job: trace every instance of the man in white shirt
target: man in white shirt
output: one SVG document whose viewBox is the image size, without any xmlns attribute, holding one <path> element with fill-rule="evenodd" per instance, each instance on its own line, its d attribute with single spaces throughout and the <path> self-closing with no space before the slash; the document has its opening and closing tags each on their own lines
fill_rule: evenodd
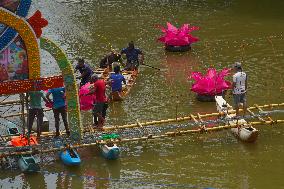
<svg viewBox="0 0 284 189">
<path fill-rule="evenodd" d="M 245 116 L 246 110 L 246 101 L 247 83 L 247 76 L 245 72 L 243 72 L 241 63 L 240 62 L 236 62 L 234 65 L 234 69 L 236 73 L 233 76 L 233 96 L 234 104 L 236 112 L 236 116 L 239 116 L 239 108 L 242 104 L 243 108 L 243 112 Z"/>
</svg>

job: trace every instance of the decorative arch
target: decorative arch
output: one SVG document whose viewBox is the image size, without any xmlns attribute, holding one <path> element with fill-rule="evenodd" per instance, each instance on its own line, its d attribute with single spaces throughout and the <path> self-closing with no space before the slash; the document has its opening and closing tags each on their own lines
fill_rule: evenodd
<svg viewBox="0 0 284 189">
<path fill-rule="evenodd" d="M 0 52 L 6 48 L 6 47 L 10 45 L 12 41 L 16 38 L 18 34 L 16 30 L 10 27 L 9 27 L 7 28 L 6 28 L 2 35 L 0 37 L 1 44 L 0 45 Z M 30 8 L 31 4 L 31 0 L 21 0 L 16 11 L 16 15 L 20 16 L 21 17 L 26 17 Z"/>
<path fill-rule="evenodd" d="M 71 136 L 73 140 L 80 140 L 81 138 L 82 125 L 81 121 L 79 104 L 78 91 L 74 74 L 73 68 L 71 64 L 68 60 L 66 55 L 65 55 L 64 51 L 53 42 L 52 41 L 45 38 L 40 38 L 40 48 L 50 53 L 55 59 L 62 73 L 66 92 L 67 107 L 69 124 L 71 131 Z"/>
<path fill-rule="evenodd" d="M 26 47 L 27 55 L 27 59 L 29 63 L 29 79 L 36 79 L 40 78 L 40 57 L 39 48 L 36 36 L 33 30 L 26 20 L 7 10 L 3 8 L 0 8 L 0 22 L 14 29 L 18 32 L 22 39 Z"/>
<path fill-rule="evenodd" d="M 67 108 L 68 114 L 68 120 L 70 127 L 71 132 L 71 136 L 74 141 L 80 141 L 82 128 L 81 124 L 78 94 L 78 90 L 75 81 L 74 72 L 72 66 L 64 53 L 56 44 L 51 41 L 44 38 L 40 38 L 40 44 L 42 48 L 50 53 L 56 60 L 62 72 L 63 76 L 64 83 L 66 88 Z M 9 11 L 5 9 L 0 7 L 0 22 L 13 29 L 16 30 L 21 37 L 25 45 L 27 54 L 27 58 L 29 67 L 29 80 L 36 80 L 40 79 L 40 58 L 39 45 L 35 34 L 33 30 L 26 20 Z"/>
</svg>

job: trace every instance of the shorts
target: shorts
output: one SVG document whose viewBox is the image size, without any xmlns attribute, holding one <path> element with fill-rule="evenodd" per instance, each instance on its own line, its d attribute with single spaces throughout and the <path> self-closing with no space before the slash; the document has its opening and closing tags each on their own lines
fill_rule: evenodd
<svg viewBox="0 0 284 189">
<path fill-rule="evenodd" d="M 244 93 L 242 94 L 233 94 L 234 105 L 237 106 L 241 103 L 246 104 L 246 94 Z"/>
<path fill-rule="evenodd" d="M 95 103 L 94 107 L 93 112 L 94 115 L 99 114 L 100 114 L 104 117 L 105 117 L 107 108 L 108 108 L 108 104 L 106 103 Z"/>
</svg>

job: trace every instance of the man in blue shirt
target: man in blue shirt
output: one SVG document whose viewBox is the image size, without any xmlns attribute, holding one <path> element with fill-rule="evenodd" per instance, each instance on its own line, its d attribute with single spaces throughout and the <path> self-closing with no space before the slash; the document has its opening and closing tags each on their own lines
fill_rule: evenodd
<svg viewBox="0 0 284 189">
<path fill-rule="evenodd" d="M 47 95 L 46 93 L 46 98 L 47 98 L 49 102 L 53 103 L 53 111 L 55 120 L 56 136 L 59 136 L 59 129 L 60 113 L 66 130 L 66 133 L 69 137 L 70 133 L 69 128 L 68 126 L 66 108 L 65 97 L 65 89 L 66 88 L 62 87 L 60 88 L 49 89 Z M 50 94 L 52 94 L 53 101 L 52 102 L 50 98 Z"/>
<path fill-rule="evenodd" d="M 125 85 L 126 83 L 125 77 L 120 73 L 120 66 L 118 65 L 117 64 L 114 68 L 114 72 L 116 73 L 112 74 L 111 75 L 109 78 L 111 82 L 112 92 L 122 92 L 122 81 Z"/>
<path fill-rule="evenodd" d="M 77 79 L 81 79 L 80 86 L 80 87 L 84 85 L 89 82 L 93 73 L 93 72 L 89 65 L 85 63 L 84 59 L 79 58 L 78 63 L 75 68 L 75 73 L 78 69 L 81 74 L 82 75 L 76 78 Z"/>
<path fill-rule="evenodd" d="M 133 41 L 129 42 L 129 43 L 127 48 L 122 49 L 121 54 L 125 54 L 127 59 L 127 63 L 125 69 L 126 70 L 134 70 L 138 69 L 139 63 L 139 55 L 141 55 L 141 64 L 143 64 L 144 58 L 144 54 L 140 49 L 136 48 L 135 49 L 134 43 Z"/>
</svg>

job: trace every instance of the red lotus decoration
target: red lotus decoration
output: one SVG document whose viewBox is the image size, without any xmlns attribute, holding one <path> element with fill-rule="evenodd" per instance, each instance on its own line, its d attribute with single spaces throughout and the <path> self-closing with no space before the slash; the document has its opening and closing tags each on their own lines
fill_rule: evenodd
<svg viewBox="0 0 284 189">
<path fill-rule="evenodd" d="M 189 79 L 193 79 L 196 81 L 195 82 L 192 86 L 191 90 L 196 93 L 200 95 L 204 95 L 213 96 L 220 94 L 224 91 L 231 88 L 231 82 L 225 80 L 224 77 L 230 74 L 230 69 L 223 69 L 222 71 L 218 73 L 215 68 L 209 68 L 206 75 L 204 76 L 199 72 L 192 72 L 190 76 L 189 75 Z"/>
<path fill-rule="evenodd" d="M 42 15 L 40 11 L 38 9 L 34 14 L 33 16 L 32 16 L 27 20 L 35 32 L 38 39 L 39 38 L 40 38 L 42 34 L 42 28 L 46 27 L 48 25 L 48 21 L 46 19 L 42 18 Z"/>
<path fill-rule="evenodd" d="M 195 42 L 199 41 L 199 39 L 198 38 L 193 36 L 190 34 L 192 31 L 199 30 L 199 27 L 194 26 L 190 27 L 189 24 L 182 24 L 184 25 L 180 28 L 177 28 L 171 24 L 172 23 L 167 22 L 167 28 L 160 26 L 159 27 L 164 34 L 162 37 L 161 37 L 157 39 L 166 45 L 177 46 L 184 46 L 189 45 Z"/>
</svg>

